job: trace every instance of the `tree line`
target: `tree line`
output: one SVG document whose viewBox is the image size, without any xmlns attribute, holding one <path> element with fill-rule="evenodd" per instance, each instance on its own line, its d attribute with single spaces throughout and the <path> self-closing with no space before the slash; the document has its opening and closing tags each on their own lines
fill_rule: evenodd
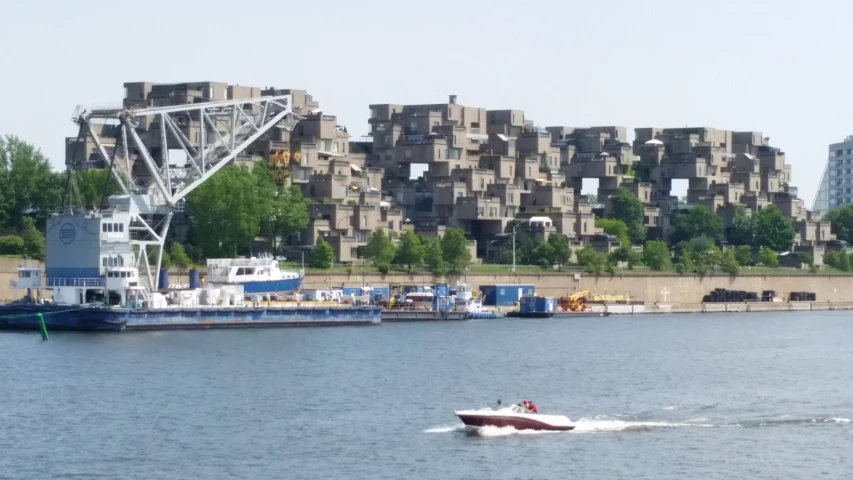
<svg viewBox="0 0 853 480">
<path fill-rule="evenodd" d="M 462 230 L 453 228 L 447 229 L 443 237 L 425 237 L 408 230 L 401 235 L 395 243 L 396 233 L 377 228 L 370 236 L 364 250 L 364 258 L 376 269 L 382 273 L 388 273 L 394 265 L 404 266 L 408 272 L 419 266 L 425 266 L 426 270 L 437 276 L 447 273 L 461 274 L 470 265 L 472 258 L 467 238 Z M 312 253 L 315 268 L 327 269 L 331 267 L 334 261 L 334 253 L 331 245 L 320 238 Z"/>
</svg>

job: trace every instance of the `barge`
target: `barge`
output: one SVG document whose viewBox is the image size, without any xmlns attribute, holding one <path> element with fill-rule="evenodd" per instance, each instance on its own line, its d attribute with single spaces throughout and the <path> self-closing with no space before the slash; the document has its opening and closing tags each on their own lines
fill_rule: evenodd
<svg viewBox="0 0 853 480">
<path fill-rule="evenodd" d="M 47 220 L 45 276 L 37 267 L 20 267 L 12 288 L 28 292 L 21 300 L 0 307 L 0 330 L 39 330 L 39 315 L 49 330 L 82 331 L 103 331 L 267 327 L 354 325 L 373 325 L 381 323 L 381 309 L 377 306 L 351 306 L 322 302 L 305 302 L 296 294 L 297 301 L 274 305 L 258 293 L 289 294 L 301 286 L 304 273 L 280 272 L 271 258 L 215 261 L 215 266 L 221 269 L 221 275 L 207 276 L 215 281 L 200 285 L 192 271 L 190 285 L 170 289 L 165 271 L 160 268 L 159 285 L 155 285 L 144 243 L 135 235 L 138 230 L 153 231 L 143 218 L 144 206 L 134 194 L 109 197 L 110 207 L 96 212 L 55 214 Z M 159 237 L 165 239 L 165 230 Z"/>
</svg>

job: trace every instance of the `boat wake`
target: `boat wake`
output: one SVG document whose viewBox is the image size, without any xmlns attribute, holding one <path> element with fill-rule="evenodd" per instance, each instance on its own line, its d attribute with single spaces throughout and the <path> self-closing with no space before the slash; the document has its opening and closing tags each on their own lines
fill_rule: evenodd
<svg viewBox="0 0 853 480">
<path fill-rule="evenodd" d="M 793 425 L 849 424 L 852 420 L 844 417 L 830 416 L 802 417 L 798 418 L 786 416 L 764 419 L 757 419 L 733 421 L 711 422 L 706 418 L 693 418 L 682 421 L 656 421 L 622 420 L 603 415 L 590 418 L 580 418 L 574 422 L 575 429 L 567 432 L 553 431 L 519 430 L 512 427 L 496 427 L 492 426 L 478 427 L 469 427 L 461 423 L 436 427 L 427 429 L 423 433 L 461 433 L 485 437 L 500 437 L 512 435 L 529 435 L 587 433 L 610 432 L 632 432 L 665 429 L 698 428 L 723 428 L 727 427 L 752 428 Z"/>
</svg>

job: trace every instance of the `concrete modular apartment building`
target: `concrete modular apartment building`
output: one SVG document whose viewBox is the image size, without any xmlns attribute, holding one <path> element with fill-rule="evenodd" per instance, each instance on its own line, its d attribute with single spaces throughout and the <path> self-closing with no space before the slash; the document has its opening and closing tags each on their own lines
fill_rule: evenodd
<svg viewBox="0 0 853 480">
<path fill-rule="evenodd" d="M 564 126 L 537 127 L 521 110 L 490 110 L 460 105 L 454 94 L 444 103 L 421 105 L 379 104 L 369 105 L 369 137 L 356 140 L 304 90 L 248 87 L 214 82 L 167 84 L 135 82 L 125 84 L 125 107 L 184 104 L 278 94 L 292 94 L 294 112 L 304 117 L 292 131 L 274 128 L 255 143 L 235 162 L 249 166 L 287 152 L 289 179 L 309 200 L 310 223 L 304 231 L 280 241 L 290 258 L 311 247 L 322 237 L 333 246 L 338 263 L 351 263 L 361 257 L 370 233 L 378 228 L 399 234 L 410 228 L 421 234 L 441 237 L 447 227 L 461 228 L 469 237 L 471 251 L 480 259 L 494 256 L 494 245 L 516 226 L 532 230 L 543 239 L 553 234 L 566 236 L 575 249 L 586 244 L 607 251 L 618 245 L 595 227 L 595 216 L 605 216 L 611 207 L 607 198 L 620 187 L 627 188 L 646 204 L 644 220 L 650 238 L 668 238 L 678 212 L 695 204 L 707 205 L 731 225 L 736 205 L 743 205 L 751 212 L 774 204 L 795 222 L 795 245 L 822 258 L 822 246 L 833 238 L 827 221 L 806 209 L 791 182 L 791 168 L 781 150 L 772 146 L 759 132 L 736 132 L 711 128 L 636 128 L 633 144 L 627 141 L 626 127 L 608 126 L 579 128 Z M 88 137 L 66 139 L 66 164 L 73 169 L 104 167 Z M 139 126 L 141 136 L 153 153 L 159 146 L 159 123 Z M 188 140 L 197 139 L 202 123 L 191 115 L 180 127 Z M 595 202 L 580 193 L 584 178 L 598 178 L 599 186 Z M 686 204 L 671 194 L 673 179 L 688 180 Z M 147 172 L 131 153 L 133 178 L 144 184 Z M 173 222 L 179 236 L 187 231 L 187 215 L 177 215 Z M 418 179 L 410 178 L 417 165 L 427 169 Z M 107 126 L 100 135 L 111 137 Z"/>
</svg>

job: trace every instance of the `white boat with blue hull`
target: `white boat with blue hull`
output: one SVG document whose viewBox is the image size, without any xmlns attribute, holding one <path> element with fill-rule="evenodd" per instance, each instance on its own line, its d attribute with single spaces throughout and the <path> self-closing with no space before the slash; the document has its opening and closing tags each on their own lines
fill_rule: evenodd
<svg viewBox="0 0 853 480">
<path fill-rule="evenodd" d="M 233 259 L 207 259 L 207 282 L 226 285 L 241 284 L 246 295 L 263 294 L 290 294 L 296 292 L 301 287 L 304 276 L 303 272 L 284 271 L 280 269 L 278 259 L 268 254 L 264 254 L 258 257 Z"/>
</svg>

